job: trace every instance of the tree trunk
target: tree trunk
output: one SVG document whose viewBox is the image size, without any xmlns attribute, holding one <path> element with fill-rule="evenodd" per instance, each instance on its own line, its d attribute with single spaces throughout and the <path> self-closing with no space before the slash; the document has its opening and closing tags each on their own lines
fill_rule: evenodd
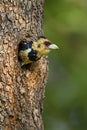
<svg viewBox="0 0 87 130">
<path fill-rule="evenodd" d="M 43 8 L 43 4 L 44 0 L 0 0 L 0 130 L 42 130 L 44 129 L 43 125 L 42 116 L 42 106 L 44 95 L 44 91 L 47 78 L 48 64 L 47 57 L 42 57 L 39 61 L 34 63 L 29 67 L 29 66 L 26 68 L 22 68 L 21 69 L 20 64 L 18 61 L 18 45 L 21 40 L 25 38 L 27 39 L 25 40 L 34 40 L 38 38 L 36 37 L 42 35 L 42 26 Z"/>
</svg>

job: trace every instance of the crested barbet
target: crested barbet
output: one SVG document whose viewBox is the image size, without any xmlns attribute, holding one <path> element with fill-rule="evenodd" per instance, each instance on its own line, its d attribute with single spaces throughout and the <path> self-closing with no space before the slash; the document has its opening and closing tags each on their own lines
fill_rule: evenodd
<svg viewBox="0 0 87 130">
<path fill-rule="evenodd" d="M 37 41 L 32 42 L 34 41 L 28 41 L 24 40 L 19 43 L 18 56 L 22 67 L 23 66 L 27 64 L 29 64 L 38 60 L 44 55 L 47 55 L 50 51 L 50 50 L 54 49 L 58 49 L 59 47 L 58 46 L 54 44 L 49 40 L 43 36 L 40 36 Z"/>
</svg>

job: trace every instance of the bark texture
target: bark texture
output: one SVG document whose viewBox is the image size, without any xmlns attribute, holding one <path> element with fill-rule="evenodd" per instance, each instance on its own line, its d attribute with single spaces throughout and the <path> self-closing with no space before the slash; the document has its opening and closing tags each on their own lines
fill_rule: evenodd
<svg viewBox="0 0 87 130">
<path fill-rule="evenodd" d="M 21 68 L 19 63 L 18 60 L 18 45 L 20 41 L 21 40 L 25 38 L 28 40 L 34 40 L 38 38 L 36 37 L 42 35 L 42 26 L 43 8 L 43 4 L 44 0 L 0 0 L 0 130 L 42 130 L 44 129 L 43 125 L 42 116 L 42 107 L 44 95 L 44 91 L 47 78 L 48 64 L 47 57 L 42 57 L 38 62 L 34 63 L 26 68 Z"/>
</svg>

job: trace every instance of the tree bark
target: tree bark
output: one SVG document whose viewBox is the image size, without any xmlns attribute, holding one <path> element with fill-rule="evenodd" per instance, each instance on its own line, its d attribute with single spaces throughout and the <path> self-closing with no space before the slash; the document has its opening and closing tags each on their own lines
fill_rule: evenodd
<svg viewBox="0 0 87 130">
<path fill-rule="evenodd" d="M 47 78 L 48 70 L 48 61 L 46 56 L 41 58 L 40 60 L 34 63 L 26 68 L 21 68 L 18 59 L 18 45 L 21 40 L 26 38 L 26 40 L 36 40 L 38 36 L 42 35 L 42 28 L 43 8 L 44 0 L 0 0 L 0 130 L 42 130 L 44 129 L 43 125 L 42 114 L 42 107 L 44 95 L 45 86 Z"/>
</svg>

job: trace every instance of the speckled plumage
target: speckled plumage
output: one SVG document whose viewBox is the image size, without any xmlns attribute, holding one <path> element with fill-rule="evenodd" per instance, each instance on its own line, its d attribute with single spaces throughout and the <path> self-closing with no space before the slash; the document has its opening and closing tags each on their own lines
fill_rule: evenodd
<svg viewBox="0 0 87 130">
<path fill-rule="evenodd" d="M 21 66 L 28 64 L 29 64 L 38 60 L 44 55 L 48 54 L 51 49 L 57 49 L 58 48 L 55 44 L 51 44 L 53 43 L 44 37 L 42 36 L 40 37 L 39 37 L 37 41 L 33 42 L 34 41 L 21 41 L 19 44 L 19 51 L 18 49 L 19 60 L 21 64 Z"/>
</svg>

